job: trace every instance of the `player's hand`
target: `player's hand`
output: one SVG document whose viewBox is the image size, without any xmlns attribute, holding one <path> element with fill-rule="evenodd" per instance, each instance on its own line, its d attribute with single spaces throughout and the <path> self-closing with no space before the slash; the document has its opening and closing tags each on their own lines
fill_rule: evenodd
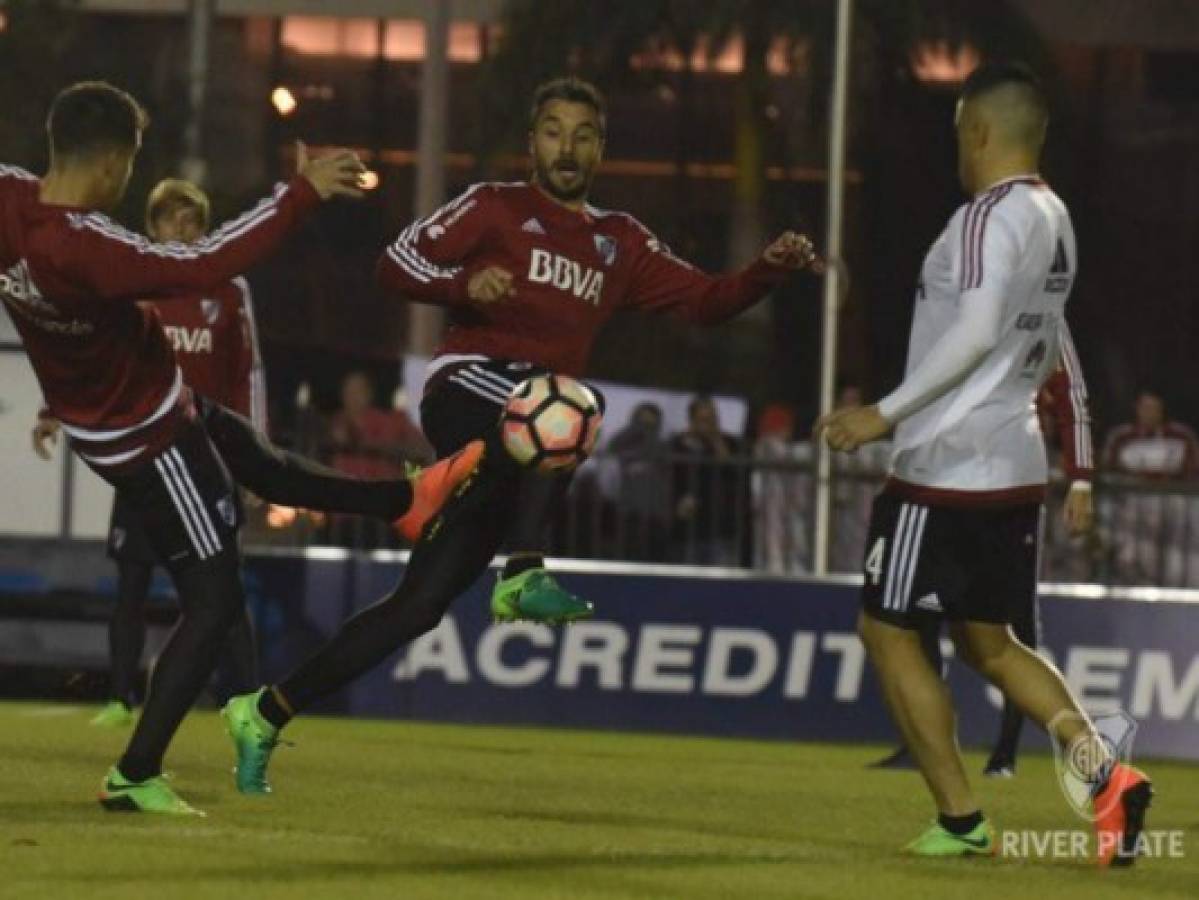
<svg viewBox="0 0 1199 900">
<path fill-rule="evenodd" d="M 1092 529 L 1094 518 L 1093 493 L 1089 482 L 1075 481 L 1071 486 L 1066 498 L 1063 509 L 1063 517 L 1068 531 L 1071 536 L 1080 536 L 1088 533 Z"/>
<path fill-rule="evenodd" d="M 470 278 L 467 285 L 467 295 L 472 301 L 485 304 L 494 303 L 515 295 L 515 289 L 513 285 L 513 275 L 503 268 L 496 266 L 491 266 L 474 273 Z"/>
<path fill-rule="evenodd" d="M 36 424 L 31 432 L 31 439 L 34 452 L 42 459 L 47 461 L 52 459 L 53 452 L 52 448 L 56 445 L 61 428 L 59 421 L 51 417 L 39 417 Z"/>
<path fill-rule="evenodd" d="M 296 141 L 297 173 L 308 180 L 323 201 L 335 196 L 356 198 L 363 196 L 363 191 L 359 184 L 359 178 L 367 170 L 356 154 L 347 150 L 338 150 L 315 159 L 310 159 L 304 142 Z"/>
<path fill-rule="evenodd" d="M 762 256 L 763 260 L 770 264 L 795 270 L 808 269 L 817 274 L 825 272 L 825 262 L 817 255 L 811 240 L 806 235 L 792 231 L 786 231 L 764 250 Z"/>
<path fill-rule="evenodd" d="M 840 410 L 820 418 L 815 424 L 814 435 L 817 440 L 824 440 L 832 450 L 852 451 L 865 444 L 883 437 L 891 430 L 891 424 L 880 414 L 877 405 Z"/>
</svg>

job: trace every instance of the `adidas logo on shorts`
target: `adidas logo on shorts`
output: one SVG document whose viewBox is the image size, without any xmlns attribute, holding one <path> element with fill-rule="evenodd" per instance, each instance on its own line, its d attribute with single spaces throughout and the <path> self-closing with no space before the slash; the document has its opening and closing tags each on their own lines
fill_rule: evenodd
<svg viewBox="0 0 1199 900">
<path fill-rule="evenodd" d="M 945 611 L 936 593 L 934 592 L 926 595 L 917 600 L 914 604 L 916 608 L 927 611 L 941 613 Z"/>
</svg>

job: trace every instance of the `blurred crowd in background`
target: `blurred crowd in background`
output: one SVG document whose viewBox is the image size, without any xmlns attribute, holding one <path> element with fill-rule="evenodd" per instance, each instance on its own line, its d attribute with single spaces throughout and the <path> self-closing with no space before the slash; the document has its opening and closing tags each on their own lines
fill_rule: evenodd
<svg viewBox="0 0 1199 900">
<path fill-rule="evenodd" d="M 625 421 L 606 422 L 600 449 L 575 480 L 568 503 L 553 524 L 552 547 L 560 555 L 644 562 L 754 568 L 776 574 L 801 575 L 812 571 L 815 449 L 794 409 L 778 403 L 764 406 L 741 429 L 721 421 L 719 404 L 700 393 L 687 400 L 685 428 L 669 429 L 661 405 L 651 398 L 634 403 Z M 1052 581 L 1199 587 L 1199 440 L 1191 427 L 1171 417 L 1160 392 L 1144 387 L 1126 419 L 1094 435 L 1102 450 L 1096 489 L 1098 528 L 1087 538 L 1069 538 L 1059 513 L 1065 486 L 1058 463 L 1057 430 L 1049 407 L 1039 409 L 1051 463 L 1058 472 L 1045 521 L 1044 577 Z M 353 369 L 342 378 L 339 408 L 327 415 L 308 407 L 298 418 L 297 443 L 341 471 L 365 477 L 390 477 L 433 458 L 402 389 L 384 399 L 367 371 Z M 882 441 L 834 458 L 834 506 L 830 570 L 855 574 L 861 567 L 871 502 L 887 473 L 891 446 Z M 313 541 L 363 549 L 399 546 L 391 532 L 375 523 L 348 517 L 310 519 L 305 513 L 273 510 L 278 541 Z M 868 400 L 859 384 L 843 383 L 837 393 L 837 408 L 861 405 Z"/>
</svg>

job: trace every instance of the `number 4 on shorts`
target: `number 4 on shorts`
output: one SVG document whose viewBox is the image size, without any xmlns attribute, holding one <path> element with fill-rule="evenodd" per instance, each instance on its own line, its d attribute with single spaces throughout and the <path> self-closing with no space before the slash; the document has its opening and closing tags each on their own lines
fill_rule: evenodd
<svg viewBox="0 0 1199 900">
<path fill-rule="evenodd" d="M 866 557 L 864 569 L 873 585 L 879 585 L 881 578 L 886 545 L 886 536 L 879 536 Z"/>
</svg>

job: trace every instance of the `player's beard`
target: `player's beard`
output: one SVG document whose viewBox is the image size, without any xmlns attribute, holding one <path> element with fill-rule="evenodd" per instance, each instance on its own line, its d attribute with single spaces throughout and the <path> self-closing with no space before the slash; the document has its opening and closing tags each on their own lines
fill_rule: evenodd
<svg viewBox="0 0 1199 900">
<path fill-rule="evenodd" d="M 576 162 L 577 170 L 573 184 L 568 187 L 562 187 L 555 183 L 553 176 L 559 162 L 547 164 L 538 158 L 535 162 L 535 180 L 545 191 L 560 202 L 569 203 L 576 202 L 586 197 L 589 191 L 591 180 L 592 170 Z"/>
</svg>

